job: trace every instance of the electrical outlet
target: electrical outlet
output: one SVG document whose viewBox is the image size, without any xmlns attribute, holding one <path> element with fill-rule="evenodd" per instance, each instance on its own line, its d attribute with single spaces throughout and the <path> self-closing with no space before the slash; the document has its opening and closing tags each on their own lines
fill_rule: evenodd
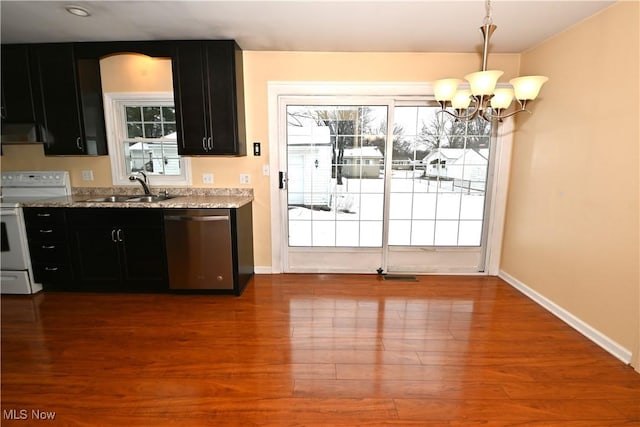
<svg viewBox="0 0 640 427">
<path fill-rule="evenodd" d="M 202 182 L 205 184 L 213 184 L 214 182 L 214 177 L 212 173 L 203 173 L 202 176 Z"/>
<path fill-rule="evenodd" d="M 250 184 L 250 175 L 248 174 L 240 174 L 240 184 Z"/>
<path fill-rule="evenodd" d="M 94 179 L 93 171 L 91 170 L 83 170 L 82 173 L 82 177 L 83 181 L 93 181 Z"/>
</svg>

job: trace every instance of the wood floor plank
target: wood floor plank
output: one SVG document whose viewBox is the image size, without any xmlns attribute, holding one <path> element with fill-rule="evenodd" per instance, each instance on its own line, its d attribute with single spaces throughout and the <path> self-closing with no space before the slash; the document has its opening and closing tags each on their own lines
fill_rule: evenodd
<svg viewBox="0 0 640 427">
<path fill-rule="evenodd" d="M 411 381 L 403 380 L 348 380 L 302 379 L 295 381 L 294 392 L 295 397 L 367 397 L 372 396 L 382 398 L 417 398 L 442 400 L 443 399 L 462 399 L 466 397 L 471 398 L 482 395 L 485 400 L 509 398 L 499 384 L 492 384 L 465 382 L 426 381 L 418 380 Z"/>
<path fill-rule="evenodd" d="M 86 426 L 357 426 L 558 426 L 567 427 L 640 426 L 640 375 L 498 278 L 478 276 L 419 276 L 417 282 L 386 282 L 374 275 L 304 275 L 256 275 L 242 296 L 147 294 L 41 293 L 34 296 L 1 296 L 0 423 L 4 425 L 36 425 L 30 411 L 55 411 L 55 420 L 39 421 L 37 425 Z M 29 420 L 10 419 L 22 410 L 27 411 Z"/>
<path fill-rule="evenodd" d="M 489 405 L 487 401 L 474 399 L 460 400 L 435 400 L 425 401 L 421 399 L 394 399 L 400 419 L 406 419 L 441 420 L 446 421 L 455 420 L 488 420 L 499 421 L 532 420 L 554 422 L 569 420 L 578 420 L 589 421 L 595 424 L 610 421 L 624 421 L 626 417 L 608 402 L 601 400 L 587 400 L 583 401 L 565 400 L 492 400 Z"/>
</svg>

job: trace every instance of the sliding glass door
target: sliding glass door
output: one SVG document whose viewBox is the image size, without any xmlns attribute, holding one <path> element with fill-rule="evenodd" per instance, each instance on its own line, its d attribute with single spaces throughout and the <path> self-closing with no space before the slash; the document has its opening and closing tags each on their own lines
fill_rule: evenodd
<svg viewBox="0 0 640 427">
<path fill-rule="evenodd" d="M 281 196 L 283 229 L 287 230 L 287 237 L 283 239 L 284 271 L 297 272 L 452 272 L 474 272 L 482 269 L 487 180 L 490 160 L 490 125 L 481 122 L 455 123 L 426 102 L 401 103 L 391 98 L 368 99 L 356 102 L 333 98 L 302 98 L 282 99 L 281 109 L 282 125 L 281 158 L 286 158 L 285 179 Z"/>
</svg>

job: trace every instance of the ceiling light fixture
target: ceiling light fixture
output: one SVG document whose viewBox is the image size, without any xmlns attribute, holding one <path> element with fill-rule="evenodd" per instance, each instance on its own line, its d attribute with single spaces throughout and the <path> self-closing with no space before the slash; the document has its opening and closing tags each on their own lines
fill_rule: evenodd
<svg viewBox="0 0 640 427">
<path fill-rule="evenodd" d="M 482 71 L 477 72 L 466 75 L 465 80 L 469 82 L 470 89 L 457 89 L 463 81 L 459 79 L 447 79 L 437 80 L 434 84 L 434 96 L 442 108 L 441 112 L 449 114 L 457 120 L 472 120 L 479 116 L 488 121 L 496 120 L 500 121 L 504 118 L 509 117 L 524 111 L 531 112 L 526 109 L 527 102 L 535 100 L 542 86 L 549 79 L 544 76 L 524 76 L 511 79 L 509 87 L 496 88 L 498 79 L 504 72 L 499 70 L 487 70 L 487 60 L 490 37 L 498 26 L 492 24 L 491 9 L 491 0 L 486 0 L 485 6 L 486 12 L 483 25 L 480 29 L 483 35 L 483 44 Z M 510 113 L 503 113 L 511 106 L 514 96 L 520 107 Z M 448 111 L 446 107 L 452 107 L 455 113 Z"/>
<path fill-rule="evenodd" d="M 80 6 L 74 5 L 66 5 L 65 8 L 67 12 L 73 15 L 81 17 L 87 17 L 91 15 L 91 14 L 88 9 L 85 8 Z"/>
</svg>

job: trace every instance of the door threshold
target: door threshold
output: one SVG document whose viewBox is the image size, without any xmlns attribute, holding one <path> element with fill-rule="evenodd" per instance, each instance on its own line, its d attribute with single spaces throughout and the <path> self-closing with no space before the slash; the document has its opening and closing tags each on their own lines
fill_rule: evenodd
<svg viewBox="0 0 640 427">
<path fill-rule="evenodd" d="M 386 275 L 382 275 L 382 279 L 386 281 L 400 281 L 413 282 L 417 282 L 418 280 L 416 276 L 415 275 L 397 274 L 384 274 Z"/>
</svg>

